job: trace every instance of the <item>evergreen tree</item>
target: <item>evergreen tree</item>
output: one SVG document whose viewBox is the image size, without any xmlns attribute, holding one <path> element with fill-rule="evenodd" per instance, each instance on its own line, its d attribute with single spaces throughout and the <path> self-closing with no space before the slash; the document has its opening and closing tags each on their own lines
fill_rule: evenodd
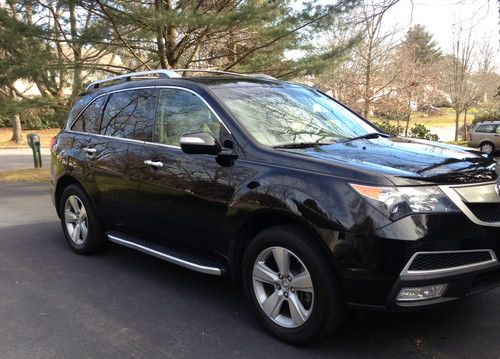
<svg viewBox="0 0 500 359">
<path fill-rule="evenodd" d="M 414 54 L 414 58 L 422 64 L 430 64 L 440 59 L 442 55 L 437 43 L 433 38 L 432 34 L 429 33 L 423 25 L 418 24 L 411 27 L 408 31 L 402 44 L 402 46 L 405 50 L 410 51 Z"/>
<path fill-rule="evenodd" d="M 307 42 L 330 25 L 335 17 L 348 11 L 357 4 L 358 0 L 340 0 L 334 5 L 320 6 L 311 1 L 306 3 L 301 10 L 294 9 L 290 0 L 246 0 L 242 1 L 226 0 L 197 1 L 189 0 L 155 0 L 149 5 L 139 2 L 123 0 L 97 0 L 102 16 L 108 19 L 114 31 L 114 42 L 122 43 L 120 47 L 135 59 L 137 67 L 147 68 L 195 68 L 210 67 L 225 70 L 237 70 L 247 72 L 265 72 L 277 75 L 299 71 L 297 65 L 308 63 L 304 61 L 296 63 L 283 59 L 287 49 L 307 49 Z M 328 56 L 328 53 L 320 53 L 309 57 Z"/>
</svg>

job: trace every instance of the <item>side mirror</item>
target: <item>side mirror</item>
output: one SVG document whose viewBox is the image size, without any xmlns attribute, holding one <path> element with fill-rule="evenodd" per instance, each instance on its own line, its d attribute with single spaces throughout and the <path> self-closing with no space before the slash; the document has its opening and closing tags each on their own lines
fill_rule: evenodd
<svg viewBox="0 0 500 359">
<path fill-rule="evenodd" d="M 204 132 L 193 133 L 183 134 L 180 139 L 180 146 L 183 152 L 190 154 L 206 154 L 215 155 L 219 154 L 222 150 L 222 148 L 218 141 L 210 133 Z"/>
</svg>

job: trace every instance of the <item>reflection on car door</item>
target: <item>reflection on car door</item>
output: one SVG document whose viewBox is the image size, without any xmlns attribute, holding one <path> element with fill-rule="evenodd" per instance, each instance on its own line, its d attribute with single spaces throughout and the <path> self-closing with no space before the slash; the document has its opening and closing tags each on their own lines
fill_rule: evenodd
<svg viewBox="0 0 500 359">
<path fill-rule="evenodd" d="M 103 114 L 94 148 L 95 153 L 92 159 L 92 170 L 99 195 L 99 201 L 106 219 L 106 223 L 111 223 L 120 228 L 135 229 L 133 218 L 137 215 L 134 204 L 139 196 L 139 182 L 141 174 L 145 166 L 141 158 L 141 153 L 143 141 L 152 139 L 152 119 L 155 100 L 155 89 L 138 89 L 117 92 L 110 94 L 104 106 Z"/>
<path fill-rule="evenodd" d="M 196 246 L 210 250 L 214 250 L 223 245 L 221 240 L 224 233 L 225 216 L 229 199 L 232 195 L 233 189 L 230 181 L 231 167 L 225 167 L 218 164 L 215 156 L 186 154 L 179 147 L 180 136 L 185 133 L 202 131 L 209 132 L 222 142 L 222 138 L 229 135 L 210 108 L 195 94 L 182 89 L 167 88 L 160 89 L 156 113 L 155 136 L 155 143 L 145 144 L 142 156 L 144 160 L 149 160 L 163 165 L 160 167 L 150 166 L 143 174 L 141 182 L 141 200 L 143 232 L 161 241 L 168 242 L 176 242 L 184 246 Z"/>
</svg>

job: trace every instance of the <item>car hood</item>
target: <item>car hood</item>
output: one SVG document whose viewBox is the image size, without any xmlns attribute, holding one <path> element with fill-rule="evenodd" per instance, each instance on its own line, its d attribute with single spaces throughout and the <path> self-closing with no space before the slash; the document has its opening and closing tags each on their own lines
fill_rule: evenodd
<svg viewBox="0 0 500 359">
<path fill-rule="evenodd" d="M 396 137 L 389 138 L 362 139 L 310 148 L 287 150 L 295 153 L 338 164 L 346 165 L 386 176 L 395 184 L 403 185 L 418 182 L 446 184 L 459 183 L 469 183 L 496 180 L 500 174 L 500 168 L 494 159 L 474 150 L 463 147 L 425 140 Z"/>
</svg>

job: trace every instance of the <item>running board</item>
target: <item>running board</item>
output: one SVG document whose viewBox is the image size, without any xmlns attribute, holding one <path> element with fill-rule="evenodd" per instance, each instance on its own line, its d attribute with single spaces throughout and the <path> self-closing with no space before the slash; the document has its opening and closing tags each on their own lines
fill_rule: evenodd
<svg viewBox="0 0 500 359">
<path fill-rule="evenodd" d="M 128 235 L 118 232 L 113 231 L 107 233 L 108 240 L 112 242 L 150 255 L 160 259 L 180 266 L 191 270 L 207 274 L 220 276 L 224 274 L 224 268 L 214 261 L 202 258 L 196 257 L 190 254 L 185 253 L 133 236 Z"/>
</svg>

